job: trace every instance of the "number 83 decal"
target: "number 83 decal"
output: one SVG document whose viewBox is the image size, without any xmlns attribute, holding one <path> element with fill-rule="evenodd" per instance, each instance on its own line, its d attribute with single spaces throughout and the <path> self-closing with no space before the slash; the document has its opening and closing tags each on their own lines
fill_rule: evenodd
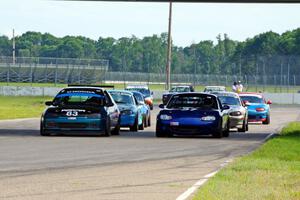
<svg viewBox="0 0 300 200">
<path fill-rule="evenodd" d="M 74 116 L 78 116 L 78 112 L 76 111 L 68 111 L 67 113 L 66 111 L 66 116 L 70 116 L 68 117 Z"/>
</svg>

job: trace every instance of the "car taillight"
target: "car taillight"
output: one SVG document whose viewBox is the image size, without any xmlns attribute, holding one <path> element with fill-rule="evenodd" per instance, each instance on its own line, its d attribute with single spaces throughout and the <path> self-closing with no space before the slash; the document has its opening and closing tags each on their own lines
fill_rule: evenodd
<svg viewBox="0 0 300 200">
<path fill-rule="evenodd" d="M 265 111 L 265 109 L 263 108 L 256 108 L 256 111 L 259 112 Z"/>
</svg>

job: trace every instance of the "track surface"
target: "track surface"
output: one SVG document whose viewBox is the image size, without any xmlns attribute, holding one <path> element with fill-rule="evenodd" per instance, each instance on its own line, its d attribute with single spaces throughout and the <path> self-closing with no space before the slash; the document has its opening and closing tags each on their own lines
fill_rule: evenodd
<svg viewBox="0 0 300 200">
<path fill-rule="evenodd" d="M 224 161 L 249 152 L 258 147 L 267 135 L 278 131 L 287 122 L 297 120 L 299 115 L 299 107 L 285 107 L 273 106 L 272 111 L 271 125 L 262 125 L 254 124 L 249 127 L 249 132 L 245 133 L 232 132 L 229 138 L 217 139 L 207 137 L 191 138 L 154 138 L 155 119 L 158 109 L 152 111 L 152 127 L 138 133 L 123 130 L 120 136 L 105 137 L 65 136 L 59 136 L 43 137 L 39 136 L 39 119 L 12 120 L 0 121 L 0 199 L 81 199 L 128 199 L 159 200 L 174 199 L 203 176 L 217 169 Z"/>
</svg>

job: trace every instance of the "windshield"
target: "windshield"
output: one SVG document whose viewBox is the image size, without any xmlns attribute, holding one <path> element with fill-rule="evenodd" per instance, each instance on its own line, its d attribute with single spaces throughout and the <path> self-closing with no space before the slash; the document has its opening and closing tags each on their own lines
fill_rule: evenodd
<svg viewBox="0 0 300 200">
<path fill-rule="evenodd" d="M 144 100 L 143 96 L 139 93 L 133 93 L 133 94 L 137 101 L 141 103 L 145 101 Z"/>
<path fill-rule="evenodd" d="M 190 91 L 188 87 L 175 87 L 171 89 L 170 92 L 189 92 Z"/>
<path fill-rule="evenodd" d="M 119 92 L 110 92 L 111 95 L 114 100 L 117 104 L 132 104 L 130 105 L 134 104 L 133 100 L 132 95 L 128 94 L 129 93 Z"/>
<path fill-rule="evenodd" d="M 212 109 L 216 109 L 218 108 L 216 99 L 215 98 L 211 96 L 201 95 L 174 95 L 169 102 L 167 106 L 167 108 L 195 108 Z"/>
<path fill-rule="evenodd" d="M 150 90 L 143 88 L 128 88 L 125 90 L 132 91 L 136 91 L 142 93 L 144 97 L 148 97 L 152 94 L 150 94 Z"/>
<path fill-rule="evenodd" d="M 260 98 L 256 96 L 241 96 L 242 101 L 248 101 L 250 103 L 256 103 L 263 104 L 264 102 L 263 98 Z"/>
<path fill-rule="evenodd" d="M 72 93 L 66 93 L 57 95 L 54 99 L 54 105 L 63 106 L 70 106 L 74 105 L 85 106 L 103 106 L 105 101 L 104 100 L 104 96 L 97 94 L 86 93 L 82 92 L 78 93 L 74 93 L 70 92 Z"/>
<path fill-rule="evenodd" d="M 235 97 L 231 96 L 218 96 L 218 97 L 220 100 L 223 106 L 224 105 L 234 105 L 239 106 L 241 105 L 239 99 Z"/>
</svg>

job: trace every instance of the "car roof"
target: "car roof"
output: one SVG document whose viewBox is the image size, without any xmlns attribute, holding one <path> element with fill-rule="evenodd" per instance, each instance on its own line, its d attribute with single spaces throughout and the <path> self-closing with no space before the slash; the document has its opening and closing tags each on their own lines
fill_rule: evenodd
<svg viewBox="0 0 300 200">
<path fill-rule="evenodd" d="M 205 88 L 227 88 L 224 86 L 205 86 Z"/>
<path fill-rule="evenodd" d="M 146 85 L 128 85 L 127 84 L 126 89 L 133 88 L 143 88 L 148 89 L 150 88 Z"/>
<path fill-rule="evenodd" d="M 121 93 L 126 93 L 132 95 L 134 94 L 130 91 L 124 90 L 108 90 L 108 92 L 112 92 Z"/>
<path fill-rule="evenodd" d="M 239 97 L 239 95 L 237 93 L 233 92 L 228 92 L 225 91 L 221 92 L 216 92 L 212 93 L 215 94 L 217 96 L 222 96 L 220 95 L 226 96 L 230 96 Z"/>
<path fill-rule="evenodd" d="M 173 95 L 173 96 L 177 96 L 192 95 L 202 95 L 211 96 L 218 97 L 214 94 L 202 92 L 185 92 L 183 93 L 178 93 Z"/>
<path fill-rule="evenodd" d="M 243 92 L 238 94 L 240 95 L 238 96 L 255 96 L 261 98 L 263 98 L 263 94 L 259 93 L 251 92 Z"/>
</svg>

